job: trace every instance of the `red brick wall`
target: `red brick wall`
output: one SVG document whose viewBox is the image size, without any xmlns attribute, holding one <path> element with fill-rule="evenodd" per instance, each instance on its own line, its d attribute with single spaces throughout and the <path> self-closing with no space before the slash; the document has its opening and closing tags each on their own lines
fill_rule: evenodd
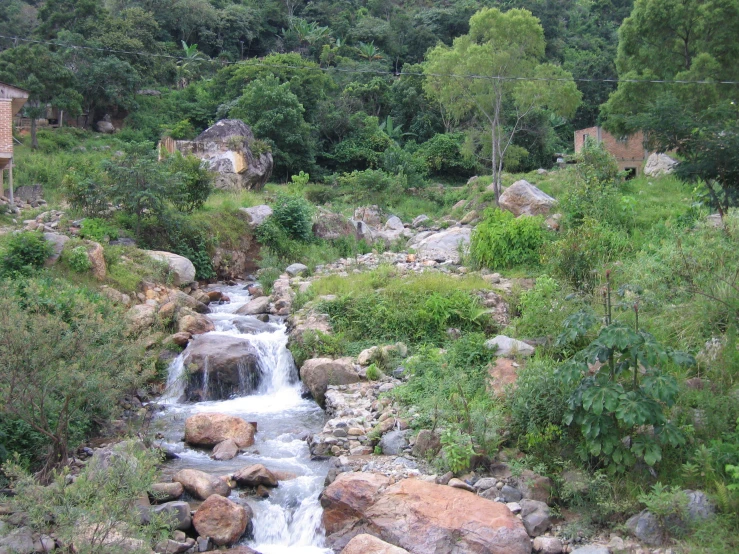
<svg viewBox="0 0 739 554">
<path fill-rule="evenodd" d="M 598 140 L 602 142 L 608 151 L 616 157 L 620 170 L 624 170 L 628 168 L 635 168 L 638 175 L 642 170 L 642 166 L 648 155 L 643 146 L 643 134 L 641 131 L 629 136 L 624 140 L 620 140 L 601 128 L 597 127 L 589 128 L 576 131 L 574 136 L 575 146 L 575 153 L 580 152 L 587 137 L 591 139 Z"/>
<path fill-rule="evenodd" d="M 11 100 L 0 100 L 0 152 L 12 152 L 13 148 L 12 127 L 12 123 L 13 119 L 12 114 L 12 104 Z"/>
</svg>

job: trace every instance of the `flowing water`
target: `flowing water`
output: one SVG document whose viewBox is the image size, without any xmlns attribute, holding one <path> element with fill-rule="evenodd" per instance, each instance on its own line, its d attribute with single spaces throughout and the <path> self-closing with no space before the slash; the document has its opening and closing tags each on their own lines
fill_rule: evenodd
<svg viewBox="0 0 739 554">
<path fill-rule="evenodd" d="M 301 398 L 301 388 L 292 356 L 286 347 L 287 337 L 285 325 L 278 321 L 266 325 L 249 316 L 239 316 L 233 313 L 251 299 L 242 287 L 217 287 L 232 300 L 230 304 L 211 305 L 213 313 L 209 314 L 217 329 L 210 334 L 224 334 L 247 338 L 258 353 L 261 381 L 254 394 L 226 400 L 185 403 L 178 402 L 184 392 L 184 353 L 171 364 L 165 393 L 160 401 L 167 406 L 157 424 L 165 436 L 165 443 L 181 457 L 168 463 L 165 472 L 168 477 L 181 469 L 191 468 L 217 475 L 225 475 L 252 464 L 260 463 L 272 470 L 283 470 L 296 474 L 298 478 L 281 481 L 268 498 L 240 498 L 238 489 L 231 493 L 230 500 L 247 504 L 253 509 L 253 536 L 241 542 L 264 554 L 327 554 L 333 551 L 323 547 L 322 512 L 318 498 L 328 469 L 326 462 L 311 461 L 305 437 L 321 430 L 326 417 L 315 401 Z M 188 448 L 182 441 L 185 419 L 193 413 L 210 411 L 235 415 L 258 424 L 254 445 L 231 461 L 213 461 L 207 451 Z M 244 366 L 240 371 L 242 390 L 254 390 Z M 204 370 L 202 390 L 207 391 L 208 375 Z M 239 330 L 258 330 L 254 333 L 246 333 Z"/>
</svg>

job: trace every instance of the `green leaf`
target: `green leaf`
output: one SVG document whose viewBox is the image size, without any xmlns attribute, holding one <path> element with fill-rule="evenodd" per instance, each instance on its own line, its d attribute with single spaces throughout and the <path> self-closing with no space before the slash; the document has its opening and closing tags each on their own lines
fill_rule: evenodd
<svg viewBox="0 0 739 554">
<path fill-rule="evenodd" d="M 603 329 L 598 337 L 598 342 L 608 348 L 624 351 L 634 346 L 641 345 L 644 341 L 642 336 L 629 327 L 620 323 L 614 323 Z"/>
</svg>

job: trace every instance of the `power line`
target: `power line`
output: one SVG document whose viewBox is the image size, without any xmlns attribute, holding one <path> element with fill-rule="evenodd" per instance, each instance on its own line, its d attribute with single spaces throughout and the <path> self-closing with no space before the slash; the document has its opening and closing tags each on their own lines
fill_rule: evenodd
<svg viewBox="0 0 739 554">
<path fill-rule="evenodd" d="M 603 79 L 591 78 L 566 78 L 517 76 L 495 76 L 472 74 L 447 74 L 416 72 L 398 72 L 370 69 L 361 69 L 330 67 L 307 67 L 303 66 L 265 63 L 254 58 L 237 61 L 221 60 L 209 58 L 202 58 L 196 59 L 173 55 L 131 51 L 107 48 L 62 43 L 0 34 L 0 39 L 10 39 L 17 45 L 18 41 L 36 44 L 41 44 L 75 50 L 88 50 L 113 54 L 122 54 L 182 61 L 217 64 L 222 66 L 231 65 L 247 65 L 277 69 L 291 69 L 326 72 L 331 73 L 337 72 L 355 74 L 371 74 L 398 77 L 406 76 L 445 77 L 498 81 L 565 82 L 602 83 L 616 84 L 623 83 L 646 84 L 690 85 L 739 85 L 739 81 L 725 80 L 720 81 L 704 80 L 676 80 L 607 78 Z"/>
</svg>

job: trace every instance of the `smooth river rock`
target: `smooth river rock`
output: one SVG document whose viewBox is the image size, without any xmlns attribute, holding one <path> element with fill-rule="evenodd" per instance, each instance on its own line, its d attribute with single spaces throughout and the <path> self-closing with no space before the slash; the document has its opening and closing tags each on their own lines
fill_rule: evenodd
<svg viewBox="0 0 739 554">
<path fill-rule="evenodd" d="M 329 358 L 315 358 L 305 361 L 300 370 L 300 376 L 305 385 L 307 386 L 314 398 L 321 406 L 325 406 L 325 393 L 329 385 L 344 385 L 359 382 L 360 378 L 358 373 L 354 368 L 351 358 L 343 358 L 334 360 Z"/>
<path fill-rule="evenodd" d="M 347 545 L 354 536 L 360 533 L 369 533 L 388 543 L 405 549 L 411 554 L 531 554 L 531 542 L 523 525 L 504 504 L 484 499 L 469 491 L 413 479 L 405 479 L 389 487 L 389 481 L 385 476 L 363 473 L 340 474 L 324 492 L 321 501 L 324 511 L 324 523 L 327 534 L 327 543 L 336 550 Z"/>
<path fill-rule="evenodd" d="M 209 497 L 200 505 L 193 518 L 193 525 L 198 533 L 204 537 L 209 537 L 213 543 L 219 546 L 230 545 L 238 541 L 244 533 L 253 516 L 252 510 L 247 506 L 235 503 L 221 496 L 214 495 Z"/>
<path fill-rule="evenodd" d="M 255 427 L 238 416 L 211 412 L 202 412 L 189 417 L 185 423 L 185 442 L 191 445 L 198 446 L 213 447 L 229 439 L 233 441 L 238 448 L 244 448 L 254 444 Z"/>
<path fill-rule="evenodd" d="M 350 540 L 341 552 L 341 554 L 408 554 L 407 550 L 387 543 L 369 534 L 360 534 Z"/>
<path fill-rule="evenodd" d="M 191 469 L 182 469 L 173 476 L 173 481 L 181 483 L 186 491 L 195 498 L 203 501 L 212 495 L 219 495 L 225 497 L 229 496 L 231 491 L 227 483 L 219 478 L 199 470 Z"/>
</svg>

